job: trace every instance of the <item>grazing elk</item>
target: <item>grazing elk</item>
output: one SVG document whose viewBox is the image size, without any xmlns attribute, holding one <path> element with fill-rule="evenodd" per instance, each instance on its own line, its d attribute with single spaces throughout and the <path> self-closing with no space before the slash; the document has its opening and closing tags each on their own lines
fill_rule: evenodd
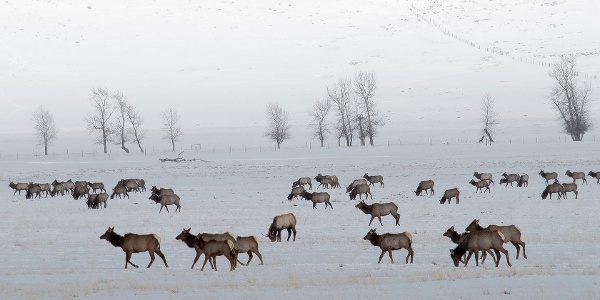
<svg viewBox="0 0 600 300">
<path fill-rule="evenodd" d="M 161 209 L 160 207 L 159 213 L 161 212 L 163 207 L 167 210 L 168 214 L 169 212 L 167 205 L 173 205 L 177 206 L 175 212 L 179 211 L 180 212 L 181 207 L 179 203 L 181 198 L 177 195 L 164 195 L 160 196 L 155 194 L 152 194 L 149 198 L 149 199 L 161 204 Z"/>
<path fill-rule="evenodd" d="M 489 225 L 484 228 L 479 225 L 479 219 L 474 219 L 465 230 L 471 232 L 471 234 L 477 231 L 486 230 L 499 230 L 502 234 L 504 243 L 511 242 L 517 250 L 516 259 L 519 259 L 520 248 L 519 245 L 523 247 L 523 258 L 527 259 L 525 248 L 525 243 L 521 239 L 521 230 L 515 225 L 507 225 L 503 226 L 493 225 Z"/>
<path fill-rule="evenodd" d="M 319 203 L 325 203 L 325 209 L 326 209 L 328 205 L 333 209 L 332 205 L 330 201 L 330 197 L 329 193 L 325 192 L 317 192 L 311 193 L 306 191 L 300 196 L 307 200 L 311 200 L 313 203 L 313 209 L 316 209 L 316 204 Z"/>
<path fill-rule="evenodd" d="M 553 193 L 557 193 L 558 195 L 558 199 L 560 199 L 564 194 L 564 186 L 557 182 L 557 181 L 552 184 L 548 185 L 547 185 L 541 195 L 542 199 L 545 200 L 549 194 L 550 198 L 551 199 Z"/>
<path fill-rule="evenodd" d="M 539 175 L 545 179 L 547 185 L 549 184 L 549 180 L 558 180 L 558 174 L 555 172 L 551 172 L 547 173 L 542 170 L 539 173 Z"/>
<path fill-rule="evenodd" d="M 41 198 L 41 192 L 42 190 L 40 185 L 39 184 L 35 184 L 32 183 L 28 184 L 26 192 L 26 199 Z"/>
<path fill-rule="evenodd" d="M 106 192 L 106 190 L 103 183 L 102 182 L 98 182 L 96 183 L 90 183 L 89 185 L 92 190 L 93 193 L 96 193 L 97 189 L 98 190 L 102 192 Z"/>
<path fill-rule="evenodd" d="M 450 250 L 451 257 L 453 260 L 455 266 L 458 268 L 461 257 L 463 257 L 466 252 L 469 252 L 464 265 L 467 266 L 469 260 L 473 253 L 475 253 L 476 263 L 477 267 L 479 264 L 479 251 L 485 251 L 494 250 L 497 258 L 495 262 L 498 268 L 501 256 L 500 252 L 504 253 L 506 257 L 508 266 L 512 267 L 509 258 L 508 251 L 503 246 L 503 241 L 504 237 L 500 230 L 484 230 L 482 231 L 477 231 L 470 233 L 468 237 L 455 248 Z"/>
<path fill-rule="evenodd" d="M 363 176 L 363 178 L 367 180 L 371 186 L 374 186 L 375 183 L 380 183 L 380 187 L 384 187 L 383 176 L 379 175 L 371 176 L 369 176 L 367 172 Z"/>
<path fill-rule="evenodd" d="M 368 185 L 368 181 L 366 179 L 362 178 L 358 179 L 355 179 L 346 189 L 346 193 L 348 193 L 352 191 L 356 186 L 363 184 Z"/>
<path fill-rule="evenodd" d="M 517 187 L 526 187 L 528 186 L 529 176 L 528 174 L 523 174 L 525 175 L 521 175 L 519 181 L 517 185 Z"/>
<path fill-rule="evenodd" d="M 583 172 L 572 172 L 569 170 L 567 170 L 565 174 L 573 179 L 573 183 L 576 183 L 577 178 L 582 180 L 582 184 L 587 184 L 587 181 L 585 177 L 585 173 Z"/>
<path fill-rule="evenodd" d="M 434 181 L 432 180 L 428 180 L 424 181 L 421 181 L 418 186 L 415 192 L 416 196 L 420 196 L 422 194 L 422 190 L 426 192 L 426 195 L 430 195 L 428 193 L 428 190 L 431 190 L 432 194 L 431 195 L 432 197 L 434 194 Z"/>
<path fill-rule="evenodd" d="M 108 207 L 107 206 L 108 195 L 107 193 L 103 193 L 97 194 L 93 193 L 95 194 L 90 194 L 88 197 L 87 204 L 89 209 L 90 208 L 95 209 L 102 208 L 102 204 L 104 204 L 104 208 Z"/>
<path fill-rule="evenodd" d="M 492 174 L 490 173 L 482 173 L 474 172 L 473 176 L 477 178 L 479 180 L 483 180 L 488 181 L 488 183 L 494 184 L 494 182 L 492 179 Z"/>
<path fill-rule="evenodd" d="M 289 241 L 292 231 L 294 236 L 292 241 L 295 241 L 296 235 L 296 217 L 291 213 L 281 215 L 274 217 L 272 224 L 270 225 L 267 237 L 273 242 L 277 241 L 281 243 L 281 233 L 285 228 L 288 232 L 288 236 L 287 241 Z"/>
<path fill-rule="evenodd" d="M 394 250 L 407 249 L 408 253 L 406 260 L 406 264 L 408 264 L 409 257 L 411 263 L 413 263 L 414 257 L 414 252 L 412 248 L 412 236 L 410 233 L 406 232 L 396 234 L 390 233 L 385 233 L 380 235 L 376 233 L 376 229 L 372 229 L 365 235 L 366 236 L 362 239 L 370 241 L 372 245 L 380 247 L 382 252 L 379 258 L 378 263 L 379 264 L 386 252 L 388 253 L 392 263 L 394 263 L 392 252 Z"/>
<path fill-rule="evenodd" d="M 307 184 L 309 185 L 309 189 L 312 189 L 312 182 L 310 177 L 302 177 L 297 180 L 298 181 L 293 182 L 292 187 L 292 188 L 302 186 L 302 187 Z"/>
<path fill-rule="evenodd" d="M 85 196 L 89 196 L 89 190 L 90 192 L 89 184 L 88 186 L 87 183 L 84 185 L 75 185 L 75 187 L 72 193 L 73 198 L 76 200 L 80 199 L 80 198 Z"/>
<path fill-rule="evenodd" d="M 465 232 L 461 234 L 460 234 L 454 229 L 454 225 L 448 229 L 447 230 L 447 231 L 442 235 L 450 238 L 452 242 L 458 245 L 459 244 L 463 241 L 469 236 L 469 232 Z M 492 257 L 494 261 L 495 262 L 496 262 L 496 258 L 492 251 L 491 250 L 487 250 L 482 252 L 482 262 L 483 264 L 487 256 L 486 252 L 487 253 L 489 253 Z M 466 258 L 466 252 L 463 256 L 463 263 Z"/>
<path fill-rule="evenodd" d="M 500 180 L 500 184 L 504 183 L 506 188 L 509 183 L 511 184 L 511 187 L 514 187 L 513 182 L 516 182 L 518 185 L 518 183 L 520 179 L 520 175 L 518 174 L 508 174 L 505 172 L 501 175 L 505 178 L 503 178 Z"/>
<path fill-rule="evenodd" d="M 59 194 L 62 196 L 64 196 L 65 192 L 65 189 L 63 184 L 62 183 L 58 183 L 54 185 L 53 184 L 53 188 L 50 194 L 53 198 L 54 196 Z"/>
<path fill-rule="evenodd" d="M 369 227 L 376 216 L 380 222 L 381 226 L 383 226 L 381 216 L 391 215 L 395 218 L 396 222 L 395 226 L 400 226 L 399 221 L 400 223 L 400 215 L 398 212 L 398 207 L 395 203 L 391 202 L 387 203 L 375 203 L 370 205 L 366 204 L 363 200 L 358 203 L 355 207 L 360 209 L 365 214 L 371 215 L 371 219 L 368 225 Z"/>
<path fill-rule="evenodd" d="M 370 190 L 370 186 L 366 184 L 359 184 L 352 189 L 349 194 L 350 200 L 355 200 L 356 196 L 359 195 L 359 197 L 362 201 L 362 194 L 365 194 L 366 199 L 368 199 L 368 196 L 371 195 L 371 199 L 373 199 L 372 194 Z"/>
<path fill-rule="evenodd" d="M 23 191 L 27 192 L 27 191 L 29 184 L 30 183 L 18 183 L 10 182 L 8 186 L 14 190 L 13 196 L 18 192 L 20 196 L 20 192 Z"/>
<path fill-rule="evenodd" d="M 597 179 L 597 184 L 600 184 L 600 172 L 596 172 L 590 171 L 588 174 L 588 176 L 590 176 L 596 179 Z"/>
<path fill-rule="evenodd" d="M 572 192 L 576 195 L 576 199 L 578 199 L 578 194 L 577 187 L 578 187 L 576 183 L 563 183 L 563 196 L 566 200 L 567 198 L 567 192 Z"/>
<path fill-rule="evenodd" d="M 296 187 L 293 187 L 290 193 L 287 197 L 288 200 L 296 199 L 302 195 L 305 191 L 304 187 L 300 186 Z"/>
<path fill-rule="evenodd" d="M 129 200 L 129 195 L 126 187 L 119 185 L 118 185 L 113 188 L 113 192 L 110 197 L 110 199 L 114 199 L 115 195 L 118 196 L 119 196 L 120 199 L 124 199 L 126 195 Z"/>
<path fill-rule="evenodd" d="M 485 193 L 485 191 L 491 192 L 490 190 L 488 181 L 484 180 L 479 180 L 481 181 L 476 182 L 472 179 L 469 183 L 474 186 L 476 187 L 476 193 L 480 190 L 482 190 L 483 193 Z"/>
<path fill-rule="evenodd" d="M 456 198 L 456 204 L 459 204 L 460 198 L 460 190 L 457 188 L 453 188 L 445 191 L 443 196 L 440 201 L 440 204 L 444 204 L 447 200 L 448 202 L 448 204 L 450 204 L 452 198 Z"/>
<path fill-rule="evenodd" d="M 166 259 L 160 248 L 160 236 L 153 234 L 137 235 L 139 234 L 128 233 L 122 236 L 114 232 L 114 227 L 110 228 L 102 235 L 101 234 L 100 239 L 104 239 L 111 243 L 115 247 L 120 247 L 126 254 L 125 270 L 127 268 L 127 264 L 131 264 L 133 267 L 138 268 L 138 266 L 130 261 L 132 254 L 148 251 L 151 258 L 150 262 L 147 268 L 150 268 L 155 258 L 154 253 L 159 255 L 168 269 L 168 265 Z"/>
</svg>

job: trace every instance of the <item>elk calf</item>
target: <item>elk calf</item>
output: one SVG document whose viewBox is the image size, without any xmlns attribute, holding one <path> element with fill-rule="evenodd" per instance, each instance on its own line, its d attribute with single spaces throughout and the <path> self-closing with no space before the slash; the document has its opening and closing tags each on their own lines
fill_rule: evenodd
<svg viewBox="0 0 600 300">
<path fill-rule="evenodd" d="M 296 187 L 303 186 L 307 184 L 309 185 L 309 189 L 312 189 L 312 182 L 310 177 L 301 177 L 296 181 L 292 183 L 292 187 Z"/>
<path fill-rule="evenodd" d="M 576 199 L 578 199 L 578 194 L 577 187 L 578 187 L 576 183 L 563 183 L 563 196 L 566 200 L 567 198 L 567 192 L 572 192 L 576 195 Z"/>
<path fill-rule="evenodd" d="M 369 183 L 372 187 L 376 183 L 380 183 L 380 187 L 384 187 L 383 176 L 379 175 L 371 176 L 370 177 L 366 172 L 363 176 Z"/>
<path fill-rule="evenodd" d="M 577 178 L 582 180 L 582 184 L 587 184 L 587 181 L 585 177 L 585 173 L 583 172 L 572 172 L 569 170 L 567 170 L 565 174 L 573 179 L 573 183 L 576 183 Z"/>
<path fill-rule="evenodd" d="M 514 188 L 513 182 L 516 182 L 518 185 L 518 183 L 520 179 L 520 175 L 518 174 L 508 174 L 505 172 L 501 175 L 505 178 L 503 178 L 500 180 L 500 184 L 505 183 L 505 187 L 506 186 L 510 183 L 512 188 L 513 186 Z"/>
<path fill-rule="evenodd" d="M 325 203 L 325 208 L 326 210 L 328 205 L 333 209 L 332 205 L 330 201 L 330 195 L 326 192 L 320 192 L 322 193 L 316 192 L 312 193 L 308 192 L 305 191 L 301 196 L 307 200 L 311 200 L 313 203 L 313 209 L 316 209 L 316 204 L 319 203 Z"/>
<path fill-rule="evenodd" d="M 481 181 L 476 182 L 472 179 L 469 183 L 474 186 L 476 187 L 476 192 L 480 190 L 482 190 L 483 194 L 486 191 L 490 192 L 489 184 L 488 181 L 484 180 L 479 180 Z"/>
<path fill-rule="evenodd" d="M 547 185 L 549 184 L 549 180 L 558 180 L 557 178 L 558 174 L 555 172 L 551 172 L 547 173 L 542 170 L 539 173 L 539 175 L 543 177 L 545 180 Z"/>
</svg>

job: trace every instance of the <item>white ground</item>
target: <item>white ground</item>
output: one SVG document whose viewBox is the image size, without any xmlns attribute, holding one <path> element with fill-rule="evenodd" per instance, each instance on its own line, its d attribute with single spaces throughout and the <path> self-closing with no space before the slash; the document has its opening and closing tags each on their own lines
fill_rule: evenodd
<svg viewBox="0 0 600 300">
<path fill-rule="evenodd" d="M 597 184 L 580 185 L 580 199 L 541 201 L 540 194 L 545 185 L 538 173 L 541 169 L 559 172 L 562 183 L 569 181 L 564 171 L 600 171 L 595 128 L 579 144 L 566 141 L 545 98 L 551 85 L 546 66 L 563 53 L 577 54 L 582 80 L 589 81 L 598 97 L 599 33 L 595 26 L 600 3 L 596 1 L 408 1 L 267 1 L 253 2 L 156 2 L 141 7 L 125 1 L 4 2 L 0 4 L 0 65 L 4 71 L 0 75 L 0 183 L 0 240 L 5 245 L 0 270 L 0 297 L 5 298 L 129 297 L 135 295 L 153 298 L 390 298 L 447 298 L 596 299 L 600 272 Z M 306 128 L 308 108 L 337 80 L 359 71 L 373 71 L 378 78 L 377 100 L 388 121 L 373 147 L 338 148 L 334 139 L 327 139 L 328 149 L 319 149 Z M 374 186 L 374 202 L 397 202 L 402 216 L 400 227 L 393 227 L 391 217 L 385 217 L 380 232 L 412 232 L 414 239 L 415 263 L 404 265 L 405 250 L 396 251 L 394 266 L 387 257 L 377 266 L 380 250 L 363 240 L 369 218 L 358 210 L 341 189 L 331 190 L 334 210 L 312 209 L 310 202 L 285 200 L 294 179 L 319 173 L 338 175 L 343 186 L 366 172 L 385 176 L 386 187 Z M 88 113 L 89 88 L 99 85 L 122 90 L 146 118 L 150 133 L 145 145 L 149 155 L 125 154 L 112 145 L 110 155 L 102 155 L 92 136 L 84 133 L 83 116 Z M 30 200 L 12 193 L 7 182 L 69 180 L 101 181 L 111 188 L 120 178 L 144 178 L 149 186 L 172 187 L 182 196 L 182 213 L 158 213 L 159 206 L 148 200 L 149 193 L 135 194 L 128 200 L 109 200 L 107 210 L 88 210 L 83 201 L 66 197 Z M 515 247 L 507 245 L 513 267 L 502 260 L 498 269 L 488 262 L 482 266 L 454 267 L 448 251 L 455 246 L 442 233 L 452 225 L 461 231 L 476 217 L 484 224 L 516 224 L 522 229 L 529 259 L 515 259 Z M 220 271 L 189 269 L 195 252 L 173 238 L 188 226 L 195 232 L 228 232 L 259 237 L 265 266 L 256 263 L 229 273 L 224 258 L 219 259 Z M 162 237 L 162 247 L 170 266 L 167 270 L 159 259 L 147 270 L 148 254 L 135 254 L 132 260 L 143 268 L 124 270 L 124 253 L 98 237 L 111 225 L 119 233 L 156 233 Z M 160 140 L 158 114 L 170 104 L 181 112 L 185 134 L 177 148 L 188 149 L 193 143 L 202 143 L 203 149 L 183 152 L 184 158 L 202 158 L 209 162 L 159 163 L 158 158 L 175 157 L 177 152 L 161 152 L 170 145 Z M 292 113 L 294 137 L 278 151 L 263 137 L 265 104 L 275 100 Z M 51 108 L 61 132 L 48 157 L 42 157 L 32 135 L 30 113 L 41 103 Z M 474 171 L 493 173 L 496 183 L 503 172 L 528 173 L 531 177 L 529 188 L 493 186 L 491 194 L 476 194 L 468 183 Z M 496 144 L 489 146 L 472 143 L 479 138 L 479 103 L 487 92 L 496 100 L 500 121 Z M 274 215 L 292 212 L 298 217 L 298 239 L 294 242 L 271 243 L 263 236 Z M 436 197 L 416 197 L 412 191 L 422 179 L 436 180 Z M 461 204 L 440 205 L 438 201 L 445 189 L 459 187 L 462 192 Z M 592 116 L 598 115 L 597 103 L 593 103 Z"/>
<path fill-rule="evenodd" d="M 471 144 L 319 149 L 224 153 L 200 152 L 197 156 L 210 162 L 160 163 L 157 158 L 170 155 L 119 157 L 63 160 L 45 159 L 0 161 L 0 178 L 5 186 L 0 193 L 0 240 L 4 241 L 3 259 L 0 265 L 0 292 L 4 297 L 55 298 L 77 297 L 94 298 L 140 296 L 155 298 L 176 297 L 238 298 L 373 298 L 405 297 L 416 298 L 570 298 L 595 299 L 600 279 L 600 259 L 597 252 L 600 224 L 597 217 L 598 186 L 591 178 L 588 185 L 580 185 L 579 200 L 570 195 L 568 200 L 542 200 L 540 194 L 545 184 L 538 174 L 540 169 L 559 172 L 561 181 L 567 182 L 566 169 L 586 171 L 600 166 L 595 143 L 584 143 L 486 145 Z M 314 176 L 319 172 L 338 175 L 343 186 L 366 172 L 384 175 L 386 186 L 373 188 L 374 202 L 394 201 L 400 207 L 401 227 L 394 227 L 392 217 L 383 217 L 384 226 L 372 224 L 380 233 L 409 231 L 414 237 L 415 262 L 406 266 L 403 262 L 406 250 L 394 251 L 395 265 L 387 257 L 378 265 L 379 249 L 362 239 L 369 229 L 367 216 L 353 206 L 358 202 L 349 200 L 342 189 L 331 190 L 334 210 L 312 209 L 310 201 L 286 201 L 292 181 L 302 176 Z M 182 213 L 158 213 L 159 206 L 147 199 L 149 193 L 133 194 L 130 200 L 109 200 L 107 209 L 88 210 L 83 200 L 76 201 L 68 196 L 27 200 L 22 196 L 13 196 L 6 182 L 73 180 L 101 181 L 112 187 L 119 178 L 145 178 L 148 186 L 172 187 L 182 198 Z M 476 217 L 484 224 L 516 224 L 521 228 L 529 259 L 516 260 L 514 246 L 506 244 L 514 267 L 508 267 L 504 258 L 497 269 L 489 261 L 477 268 L 472 260 L 468 267 L 454 267 L 448 251 L 455 246 L 441 234 L 453 225 L 461 232 Z M 220 271 L 189 269 L 195 252 L 174 238 L 182 229 L 190 227 L 194 233 L 231 231 L 239 235 L 256 235 L 266 265 L 258 265 L 255 257 L 249 266 L 228 272 L 225 259 L 219 258 Z M 133 255 L 133 261 L 143 268 L 124 270 L 124 253 L 98 237 L 110 226 L 114 226 L 116 232 L 155 233 L 161 236 L 163 250 L 169 264 L 168 269 L 157 259 L 151 269 L 144 269 L 149 260 L 147 253 Z M 497 183 L 502 172 L 528 173 L 532 178 L 528 188 L 493 186 L 490 194 L 476 194 L 468 183 L 474 170 L 492 172 Z M 293 212 L 298 218 L 298 236 L 295 242 L 271 243 L 264 235 L 274 215 Z M 430 178 L 436 181 L 436 197 L 416 197 L 413 192 L 419 181 Z M 458 187 L 463 191 L 460 204 L 440 205 L 438 201 L 444 189 Z"/>
</svg>

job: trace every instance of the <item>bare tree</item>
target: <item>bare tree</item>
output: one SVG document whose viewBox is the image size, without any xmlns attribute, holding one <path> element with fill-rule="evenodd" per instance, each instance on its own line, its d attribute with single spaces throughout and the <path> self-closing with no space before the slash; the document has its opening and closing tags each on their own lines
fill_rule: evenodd
<svg viewBox="0 0 600 300">
<path fill-rule="evenodd" d="M 180 116 L 174 108 L 169 108 L 164 111 L 161 114 L 162 123 L 163 127 L 162 128 L 164 132 L 162 139 L 170 141 L 172 145 L 172 150 L 175 151 L 175 142 L 179 140 L 180 136 L 182 135 L 181 126 L 179 123 Z"/>
<path fill-rule="evenodd" d="M 116 105 L 117 119 L 114 125 L 114 133 L 113 137 L 117 145 L 120 144 L 122 149 L 127 153 L 129 153 L 129 149 L 124 145 L 129 141 L 130 137 L 130 131 L 128 131 L 126 127 L 128 123 L 127 122 L 127 111 L 129 107 L 125 95 L 120 91 L 116 91 L 112 94 L 112 98 L 116 100 Z"/>
<path fill-rule="evenodd" d="M 283 110 L 279 103 L 269 103 L 267 106 L 267 110 L 268 126 L 264 135 L 273 141 L 277 143 L 277 148 L 280 149 L 280 146 L 283 141 L 292 137 L 290 132 L 291 126 L 290 121 L 290 117 L 289 113 Z"/>
<path fill-rule="evenodd" d="M 589 105 L 591 98 L 591 87 L 589 83 L 580 84 L 578 80 L 578 73 L 576 67 L 576 59 L 573 54 L 566 56 L 562 56 L 559 62 L 553 65 L 548 75 L 554 80 L 556 84 L 551 90 L 548 99 L 559 114 L 559 117 L 563 124 L 563 128 L 566 133 L 570 135 L 573 141 L 581 141 L 584 135 L 591 128 L 590 109 Z"/>
<path fill-rule="evenodd" d="M 480 144 L 486 137 L 490 144 L 494 142 L 493 138 L 495 126 L 498 124 L 497 116 L 499 116 L 495 110 L 495 103 L 489 94 L 486 94 L 482 100 L 481 105 L 481 115 L 480 119 L 483 124 L 482 136 L 479 141 Z"/>
<path fill-rule="evenodd" d="M 357 117 L 360 131 L 361 140 L 361 144 L 364 145 L 364 138 L 365 140 L 364 132 L 369 138 L 369 144 L 374 147 L 374 138 L 377 134 L 379 127 L 385 125 L 385 122 L 377 108 L 377 104 L 374 99 L 375 91 L 377 87 L 377 83 L 374 74 L 371 72 L 360 72 L 354 75 L 353 90 L 357 100 L 357 109 L 359 113 Z"/>
<path fill-rule="evenodd" d="M 346 146 L 352 146 L 352 142 L 354 129 L 352 119 L 354 114 L 352 113 L 353 109 L 350 96 L 351 94 L 351 81 L 347 79 L 341 79 L 330 88 L 327 88 L 328 99 L 335 104 L 336 110 L 338 117 L 338 126 L 335 127 L 346 140 Z"/>
<path fill-rule="evenodd" d="M 144 121 L 143 117 L 137 112 L 133 106 L 128 105 L 126 110 L 127 118 L 131 126 L 130 131 L 131 136 L 133 141 L 137 144 L 139 148 L 142 153 L 144 152 L 141 142 L 146 136 L 147 130 L 142 128 Z"/>
<path fill-rule="evenodd" d="M 107 142 L 114 131 L 110 127 L 110 119 L 116 108 L 109 102 L 110 94 L 106 88 L 96 87 L 91 89 L 92 95 L 89 100 L 91 103 L 94 111 L 85 118 L 88 131 L 91 133 L 97 131 L 101 133 L 95 142 L 102 145 L 104 153 L 107 153 Z"/>
<path fill-rule="evenodd" d="M 324 147 L 324 141 L 326 137 L 326 134 L 330 131 L 327 124 L 326 119 L 331 107 L 331 102 L 326 100 L 318 100 L 313 106 L 312 110 L 308 112 L 310 116 L 311 116 L 312 120 L 309 126 L 313 131 L 313 137 L 318 138 L 322 147 Z"/>
<path fill-rule="evenodd" d="M 39 145 L 44 145 L 44 155 L 48 155 L 48 147 L 53 144 L 51 143 L 57 136 L 58 131 L 56 127 L 53 115 L 50 113 L 46 107 L 40 105 L 32 114 L 32 119 L 34 123 L 34 127 L 37 140 Z"/>
</svg>

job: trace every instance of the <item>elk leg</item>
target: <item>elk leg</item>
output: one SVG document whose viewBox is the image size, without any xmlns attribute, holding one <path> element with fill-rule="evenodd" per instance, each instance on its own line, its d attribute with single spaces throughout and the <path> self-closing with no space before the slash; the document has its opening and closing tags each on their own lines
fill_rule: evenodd
<svg viewBox="0 0 600 300">
<path fill-rule="evenodd" d="M 516 259 L 519 259 L 520 248 L 519 244 L 515 242 L 510 242 L 513 244 L 517 251 Z"/>
<path fill-rule="evenodd" d="M 317 202 L 313 202 L 313 209 L 317 209 L 316 206 Z"/>
<path fill-rule="evenodd" d="M 476 266 L 479 266 L 479 251 L 473 251 L 475 252 Z"/>
<path fill-rule="evenodd" d="M 158 249 L 155 251 L 163 261 L 165 265 L 165 267 L 169 268 L 168 267 L 168 265 L 166 259 L 164 255 L 160 249 Z"/>
<path fill-rule="evenodd" d="M 386 252 L 385 250 L 382 250 L 382 252 L 379 258 L 378 263 L 378 265 L 381 261 Z"/>
<path fill-rule="evenodd" d="M 246 264 L 244 264 L 240 262 L 241 265 L 244 266 L 248 266 L 253 257 L 252 251 L 247 251 L 247 253 L 249 257 L 249 258 Z M 239 263 L 239 258 L 238 261 Z"/>
<path fill-rule="evenodd" d="M 202 253 L 201 252 L 197 250 L 196 256 L 191 267 L 191 269 L 193 269 L 195 265 Z"/>
<path fill-rule="evenodd" d="M 371 220 L 370 221 L 368 226 L 371 226 L 372 221 L 374 220 L 375 216 L 372 216 Z"/>
<path fill-rule="evenodd" d="M 126 260 L 125 267 L 127 270 L 127 263 L 131 264 L 133 267 L 138 268 L 138 266 L 130 261 L 132 254 L 131 252 L 126 252 Z"/>
<path fill-rule="evenodd" d="M 379 215 L 377 216 L 379 221 L 380 221 L 380 225 L 383 226 L 381 216 Z"/>
<path fill-rule="evenodd" d="M 207 262 L 210 258 L 209 256 L 205 254 L 205 259 L 201 269 L 202 272 Z"/>
<path fill-rule="evenodd" d="M 393 265 L 394 262 L 392 254 L 392 250 L 388 250 L 388 253 L 392 263 Z"/>
<path fill-rule="evenodd" d="M 287 240 L 288 242 L 291 236 L 291 228 L 287 228 L 288 236 Z"/>
<path fill-rule="evenodd" d="M 527 258 L 525 251 L 525 243 L 522 241 L 521 240 L 519 244 L 523 247 L 523 256 L 526 260 Z"/>
<path fill-rule="evenodd" d="M 151 268 L 150 267 L 155 259 L 154 251 L 150 251 L 149 249 L 149 254 L 151 258 L 151 259 L 148 266 L 147 267 L 147 268 Z"/>
<path fill-rule="evenodd" d="M 264 265 L 262 258 L 262 255 L 258 251 L 257 249 L 254 253 L 257 255 L 260 260 L 261 263 L 259 264 Z"/>
<path fill-rule="evenodd" d="M 464 266 L 466 267 L 473 253 L 473 252 L 470 251 L 465 262 L 465 265 Z"/>
<path fill-rule="evenodd" d="M 179 211 L 180 213 L 180 209 L 181 207 L 178 203 L 177 208 L 175 212 Z"/>
<path fill-rule="evenodd" d="M 297 229 L 293 228 L 292 229 L 294 235 L 293 237 L 293 241 L 295 241 L 296 237 L 296 230 Z M 288 239 L 289 241 L 289 238 Z"/>
<path fill-rule="evenodd" d="M 217 271 L 218 271 L 216 261 L 216 255 L 212 255 L 211 257 L 214 265 L 214 270 Z"/>
</svg>

